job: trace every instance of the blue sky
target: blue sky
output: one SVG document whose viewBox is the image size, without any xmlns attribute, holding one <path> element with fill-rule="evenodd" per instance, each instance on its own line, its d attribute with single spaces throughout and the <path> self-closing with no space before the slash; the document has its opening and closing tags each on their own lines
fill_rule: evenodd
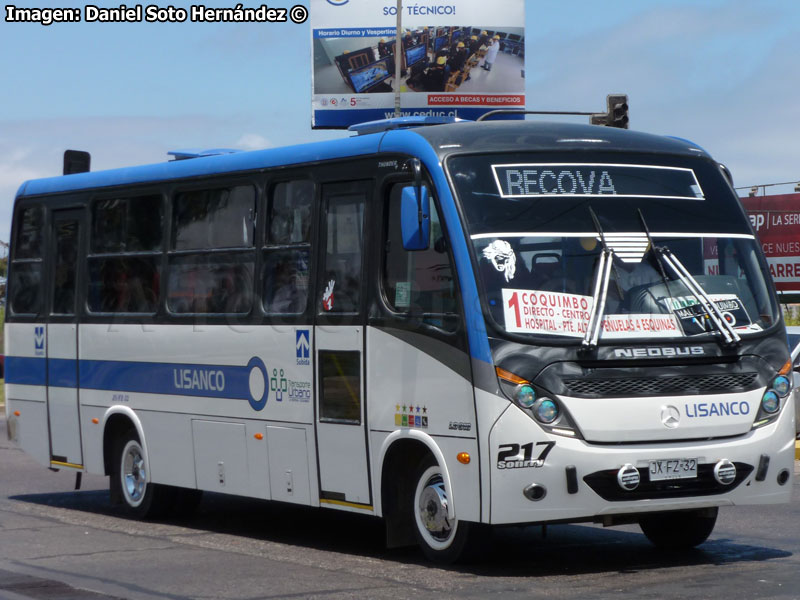
<svg viewBox="0 0 800 600">
<path fill-rule="evenodd" d="M 60 174 L 63 150 L 73 148 L 91 151 L 94 170 L 167 160 L 167 150 L 190 147 L 236 147 L 249 149 L 342 137 L 346 132 L 310 130 L 310 24 L 124 24 L 90 23 L 41 25 L 0 22 L 0 213 L 0 239 L 8 240 L 12 200 L 18 187 L 26 179 Z M 800 180 L 800 2 L 796 0 L 561 0 L 557 2 L 526 0 L 526 108 L 533 110 L 604 110 L 606 93 L 623 92 L 630 96 L 631 129 L 690 138 L 731 168 L 738 186 Z M 24 7 L 62 6 L 83 7 L 85 3 L 49 3 L 15 2 Z M 268 6 L 288 8 L 302 2 L 277 0 Z M 236 3 L 207 2 L 206 6 L 232 6 Z"/>
</svg>

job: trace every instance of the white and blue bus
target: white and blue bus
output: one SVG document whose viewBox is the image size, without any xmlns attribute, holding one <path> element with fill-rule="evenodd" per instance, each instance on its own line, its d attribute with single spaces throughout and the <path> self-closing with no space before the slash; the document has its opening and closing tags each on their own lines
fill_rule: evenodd
<svg viewBox="0 0 800 600">
<path fill-rule="evenodd" d="M 725 169 L 691 142 L 605 127 L 523 121 L 461 122 L 422 126 L 425 119 L 406 118 L 357 126 L 352 138 L 278 149 L 202 156 L 154 165 L 62 176 L 23 183 L 14 204 L 5 331 L 7 422 L 11 439 L 45 466 L 110 476 L 111 499 L 141 517 L 191 510 L 204 490 L 374 515 L 385 519 L 389 546 L 417 543 L 432 560 L 455 561 L 490 525 L 577 522 L 638 523 L 651 542 L 666 548 L 692 547 L 709 537 L 720 506 L 789 502 L 795 431 L 785 331 L 764 258 Z"/>
</svg>

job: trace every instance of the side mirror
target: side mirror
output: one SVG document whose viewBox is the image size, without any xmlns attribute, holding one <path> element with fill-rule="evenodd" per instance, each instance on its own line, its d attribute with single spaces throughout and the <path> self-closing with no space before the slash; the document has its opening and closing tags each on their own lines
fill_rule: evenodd
<svg viewBox="0 0 800 600">
<path fill-rule="evenodd" d="M 427 187 L 410 185 L 403 187 L 401 195 L 401 231 L 404 249 L 409 251 L 418 250 L 425 250 L 429 248 L 430 226 L 430 199 Z"/>
</svg>

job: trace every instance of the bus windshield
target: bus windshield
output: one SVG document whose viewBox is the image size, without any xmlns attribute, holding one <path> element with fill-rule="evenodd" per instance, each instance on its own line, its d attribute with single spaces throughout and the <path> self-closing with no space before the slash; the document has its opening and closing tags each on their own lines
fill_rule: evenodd
<svg viewBox="0 0 800 600">
<path fill-rule="evenodd" d="M 497 326 L 509 333 L 541 336 L 552 339 L 585 338 L 594 309 L 600 322 L 599 341 L 642 338 L 680 338 L 714 333 L 727 336 L 723 329 L 745 335 L 767 329 L 777 321 L 778 314 L 762 270 L 757 245 L 738 202 L 716 166 L 708 161 L 670 158 L 663 162 L 643 164 L 641 157 L 592 155 L 547 156 L 527 154 L 452 157 L 447 164 L 465 215 L 478 266 L 478 272 L 489 314 Z M 602 253 L 609 259 L 610 267 L 603 267 Z"/>
</svg>

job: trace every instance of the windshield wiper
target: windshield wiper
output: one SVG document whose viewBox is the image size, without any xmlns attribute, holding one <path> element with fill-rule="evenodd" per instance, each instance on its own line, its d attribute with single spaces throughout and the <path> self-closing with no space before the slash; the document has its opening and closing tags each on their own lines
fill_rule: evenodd
<svg viewBox="0 0 800 600">
<path fill-rule="evenodd" d="M 741 338 L 726 319 L 722 315 L 717 306 L 681 262 L 668 248 L 655 246 L 641 209 L 638 210 L 639 217 L 650 246 L 653 251 L 669 298 L 673 297 L 668 283 L 668 279 L 664 267 L 664 263 L 673 271 L 684 286 L 696 299 L 718 331 L 724 338 L 726 344 L 736 344 L 740 342 Z"/>
<path fill-rule="evenodd" d="M 596 348 L 598 341 L 607 298 L 607 294 L 614 254 L 613 250 L 609 248 L 606 242 L 604 233 L 597 217 L 590 206 L 589 211 L 600 236 L 603 247 L 595 273 L 595 281 L 592 306 L 585 336 L 581 345 L 588 350 Z"/>
<path fill-rule="evenodd" d="M 648 250 L 652 250 L 655 257 L 657 266 L 666 290 L 669 297 L 673 297 L 669 285 L 669 281 L 664 268 L 664 264 L 659 253 L 655 252 L 655 245 L 643 215 L 641 208 L 637 209 L 639 218 L 643 229 L 649 244 Z"/>
<path fill-rule="evenodd" d="M 706 315 L 724 339 L 725 343 L 729 345 L 734 345 L 740 342 L 741 338 L 728 321 L 724 318 L 716 304 L 676 256 L 667 247 L 658 247 L 653 250 L 675 274 L 681 282 L 700 304 Z"/>
</svg>

